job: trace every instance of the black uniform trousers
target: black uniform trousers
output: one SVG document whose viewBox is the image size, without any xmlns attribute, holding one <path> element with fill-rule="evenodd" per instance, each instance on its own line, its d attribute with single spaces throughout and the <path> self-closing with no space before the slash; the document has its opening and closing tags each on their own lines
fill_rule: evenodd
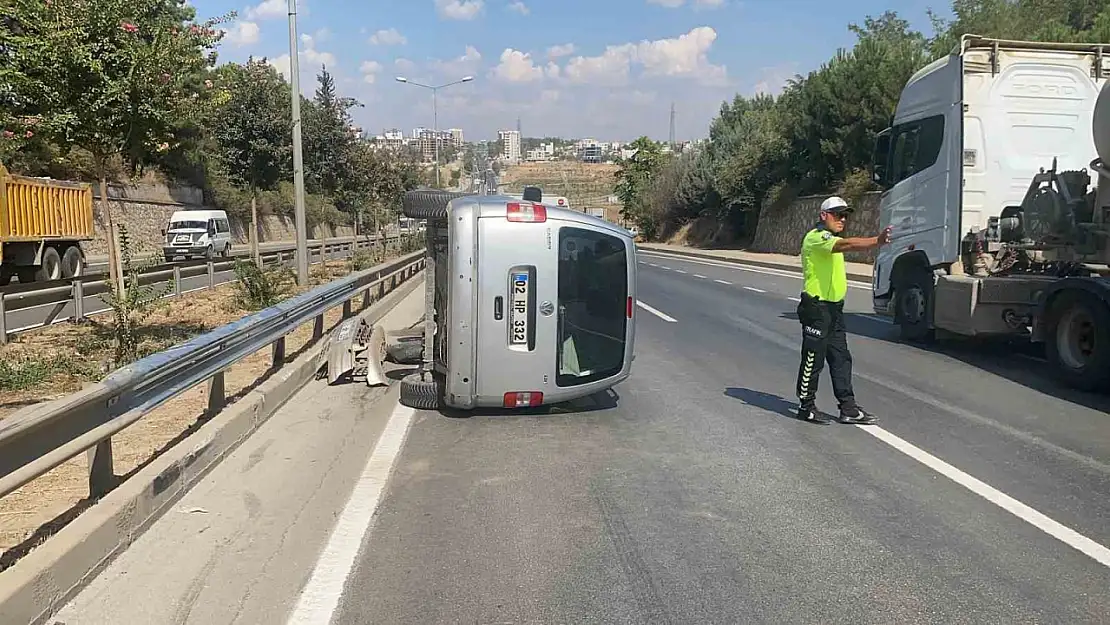
<svg viewBox="0 0 1110 625">
<path fill-rule="evenodd" d="M 837 302 L 824 301 L 803 292 L 797 308 L 797 314 L 802 326 L 801 362 L 799 367 L 796 392 L 803 408 L 814 408 L 819 378 L 827 359 L 834 393 L 842 413 L 854 414 L 857 409 L 852 384 L 852 358 L 847 344 L 843 313 L 843 301 Z"/>
</svg>

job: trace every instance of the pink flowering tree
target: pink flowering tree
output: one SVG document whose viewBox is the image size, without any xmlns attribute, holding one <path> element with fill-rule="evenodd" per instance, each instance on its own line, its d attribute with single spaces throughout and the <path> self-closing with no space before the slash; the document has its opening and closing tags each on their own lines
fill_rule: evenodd
<svg viewBox="0 0 1110 625">
<path fill-rule="evenodd" d="M 61 146 L 82 148 L 91 154 L 104 198 L 108 166 L 114 158 L 134 163 L 144 154 L 167 150 L 177 144 L 176 130 L 211 106 L 214 96 L 209 76 L 216 59 L 215 46 L 223 34 L 216 26 L 234 16 L 230 15 L 201 22 L 195 21 L 195 11 L 182 0 L 15 0 L 0 11 L 0 32 L 7 32 L 8 42 L 0 38 L 0 50 L 7 50 L 7 75 L 10 93 L 1 92 L 18 112 L 36 117 L 37 130 Z M 0 120 L 13 139 L 26 134 L 26 129 L 9 118 Z M 102 207 L 109 218 L 107 202 Z"/>
</svg>

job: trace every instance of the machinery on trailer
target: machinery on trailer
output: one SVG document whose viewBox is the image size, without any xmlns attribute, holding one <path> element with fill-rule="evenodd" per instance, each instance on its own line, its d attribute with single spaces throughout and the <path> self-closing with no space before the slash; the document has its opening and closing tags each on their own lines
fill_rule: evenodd
<svg viewBox="0 0 1110 625">
<path fill-rule="evenodd" d="M 873 273 L 874 311 L 892 316 L 905 340 L 928 340 L 940 333 L 963 336 L 1011 335 L 1042 343 L 1053 370 L 1064 384 L 1086 390 L 1104 389 L 1110 379 L 1110 146 L 1110 90 L 1105 85 L 1110 72 L 1105 54 L 1110 46 L 994 40 L 967 35 L 953 53 L 916 72 L 902 91 L 892 126 L 878 136 L 872 174 L 884 191 L 880 203 L 880 225 L 893 227 L 893 243 L 881 249 Z"/>
</svg>

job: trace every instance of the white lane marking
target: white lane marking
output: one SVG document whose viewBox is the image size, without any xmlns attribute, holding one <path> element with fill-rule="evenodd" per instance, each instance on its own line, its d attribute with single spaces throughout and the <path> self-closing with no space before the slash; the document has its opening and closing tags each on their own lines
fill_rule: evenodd
<svg viewBox="0 0 1110 625">
<path fill-rule="evenodd" d="M 1079 533 L 1059 523 L 1034 509 L 1009 496 L 878 426 L 856 426 L 899 451 L 912 458 L 1055 538 L 1092 558 L 1104 566 L 1110 567 L 1110 549 Z"/>
<path fill-rule="evenodd" d="M 708 279 L 706 276 L 698 274 L 694 274 L 693 277 L 701 279 Z"/>
<path fill-rule="evenodd" d="M 730 283 L 730 282 L 718 279 L 715 279 L 714 282 L 726 285 L 730 285 L 733 283 Z"/>
<path fill-rule="evenodd" d="M 749 286 L 744 286 L 743 288 L 747 290 L 748 290 L 761 293 L 765 293 L 766 291 L 764 290 Z"/>
<path fill-rule="evenodd" d="M 799 302 L 801 301 L 800 298 L 794 297 L 788 297 L 788 299 L 792 301 Z"/>
<path fill-rule="evenodd" d="M 297 604 L 286 623 L 290 624 L 319 625 L 331 622 L 343 593 L 346 581 L 352 570 L 360 548 L 373 521 L 376 510 L 415 413 L 414 409 L 398 404 L 394 409 L 338 520 L 309 580 L 301 592 Z"/>
<path fill-rule="evenodd" d="M 661 267 L 657 264 L 653 263 L 646 263 L 650 266 L 655 267 Z"/>
<path fill-rule="evenodd" d="M 672 270 L 676 272 L 676 273 L 683 274 L 687 274 L 687 272 L 682 270 L 674 269 Z"/>
<path fill-rule="evenodd" d="M 677 323 L 676 319 L 646 304 L 641 301 L 637 300 L 637 306 L 645 310 L 670 323 Z"/>
<path fill-rule="evenodd" d="M 779 270 L 724 261 L 718 262 L 666 254 L 662 253 L 652 257 L 704 265 L 752 272 L 756 273 L 801 279 L 801 267 L 796 271 Z M 871 283 L 849 280 L 848 287 L 871 291 Z M 640 254 L 651 255 L 647 250 L 636 252 Z"/>
</svg>

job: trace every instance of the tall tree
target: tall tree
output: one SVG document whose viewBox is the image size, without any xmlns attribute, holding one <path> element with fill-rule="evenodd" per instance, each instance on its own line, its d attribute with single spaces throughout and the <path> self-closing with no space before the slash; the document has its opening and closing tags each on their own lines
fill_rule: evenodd
<svg viewBox="0 0 1110 625">
<path fill-rule="evenodd" d="M 290 88 L 273 67 L 264 60 L 257 61 L 252 58 L 244 66 L 232 65 L 223 75 L 220 87 L 227 95 L 212 117 L 212 135 L 218 147 L 217 159 L 232 183 L 249 190 L 251 205 L 252 251 L 257 261 L 257 244 L 259 237 L 257 204 L 259 191 L 274 189 L 285 173 L 290 170 L 291 142 Z"/>
</svg>

